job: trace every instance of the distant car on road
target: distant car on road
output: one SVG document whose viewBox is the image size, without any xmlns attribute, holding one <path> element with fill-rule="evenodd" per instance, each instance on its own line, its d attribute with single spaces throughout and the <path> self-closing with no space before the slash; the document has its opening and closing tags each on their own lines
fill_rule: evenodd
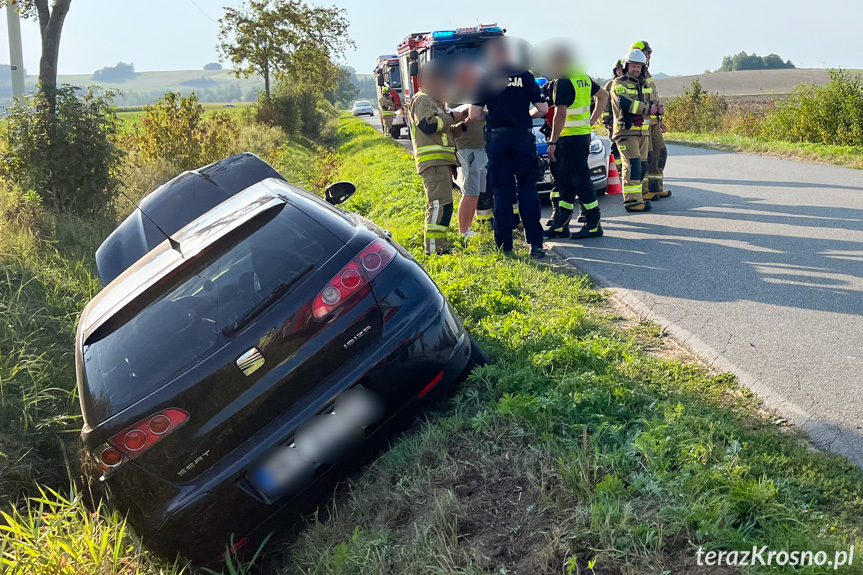
<svg viewBox="0 0 863 575">
<path fill-rule="evenodd" d="M 370 221 L 335 207 L 356 191 L 351 182 L 330 185 L 326 201 L 285 181 L 273 168 L 252 154 L 243 154 L 182 175 L 145 197 L 136 211 L 100 246 L 97 267 L 107 285 L 86 307 L 79 320 L 75 348 L 78 388 L 83 418 L 84 470 L 100 480 L 109 503 L 119 510 L 153 550 L 168 557 L 180 552 L 197 563 L 210 563 L 231 544 L 255 546 L 275 526 L 288 524 L 324 501 L 338 480 L 377 451 L 383 442 L 485 358 L 429 275 L 389 234 Z"/>
<path fill-rule="evenodd" d="M 375 109 L 369 101 L 365 100 L 360 100 L 354 102 L 352 109 L 353 116 L 360 116 L 364 115 L 375 116 Z"/>
</svg>

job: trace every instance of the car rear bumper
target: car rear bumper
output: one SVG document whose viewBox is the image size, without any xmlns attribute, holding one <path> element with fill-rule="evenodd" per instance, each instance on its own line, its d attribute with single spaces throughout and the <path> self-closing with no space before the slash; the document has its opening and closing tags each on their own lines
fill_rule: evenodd
<svg viewBox="0 0 863 575">
<path fill-rule="evenodd" d="M 394 333 L 378 346 L 373 346 L 333 374 L 321 388 L 329 390 L 346 389 L 358 384 L 377 390 L 387 401 L 385 420 L 367 429 L 367 439 L 361 451 L 351 461 L 318 467 L 313 483 L 297 494 L 270 503 L 246 481 L 247 471 L 258 463 L 270 449 L 286 441 L 291 433 L 272 429 L 268 440 L 257 442 L 250 441 L 199 478 L 180 487 L 176 494 L 148 516 L 133 508 L 129 510 L 129 521 L 153 550 L 168 557 L 180 553 L 197 563 L 202 564 L 217 558 L 231 539 L 238 541 L 245 537 L 261 539 L 269 532 L 277 515 L 281 526 L 292 524 L 303 514 L 311 512 L 329 496 L 335 483 L 379 450 L 391 433 L 410 421 L 417 410 L 435 401 L 458 381 L 468 365 L 471 351 L 470 337 L 439 292 L 433 302 L 410 324 Z M 417 397 L 436 378 L 436 385 Z"/>
</svg>

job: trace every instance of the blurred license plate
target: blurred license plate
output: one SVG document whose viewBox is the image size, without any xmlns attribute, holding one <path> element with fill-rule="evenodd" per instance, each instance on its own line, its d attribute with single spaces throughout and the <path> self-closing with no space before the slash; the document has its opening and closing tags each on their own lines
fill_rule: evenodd
<svg viewBox="0 0 863 575">
<path fill-rule="evenodd" d="M 313 417 L 301 425 L 294 436 L 293 444 L 275 447 L 262 462 L 248 473 L 247 478 L 256 489 L 269 498 L 274 498 L 298 493 L 313 481 L 317 467 L 338 462 L 358 449 L 365 439 L 365 428 L 381 420 L 385 412 L 384 402 L 378 394 L 361 387 L 356 387 L 345 392 L 337 398 L 333 411 Z"/>
</svg>

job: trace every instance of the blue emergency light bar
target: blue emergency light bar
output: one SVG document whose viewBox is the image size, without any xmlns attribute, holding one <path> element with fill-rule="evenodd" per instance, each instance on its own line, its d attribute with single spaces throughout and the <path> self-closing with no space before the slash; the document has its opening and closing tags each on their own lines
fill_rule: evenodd
<svg viewBox="0 0 863 575">
<path fill-rule="evenodd" d="M 436 31 L 432 33 L 432 38 L 451 38 L 456 35 L 478 33 L 500 33 L 504 30 L 498 26 L 490 26 L 486 27 L 480 26 L 465 28 L 460 28 L 456 30 L 448 30 Z"/>
</svg>

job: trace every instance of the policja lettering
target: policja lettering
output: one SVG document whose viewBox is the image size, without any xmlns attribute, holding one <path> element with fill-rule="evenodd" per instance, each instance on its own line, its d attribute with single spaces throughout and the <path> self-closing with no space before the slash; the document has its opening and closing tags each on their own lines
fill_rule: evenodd
<svg viewBox="0 0 863 575">
<path fill-rule="evenodd" d="M 519 76 L 509 76 L 508 86 L 513 87 L 524 87 L 522 78 Z"/>
</svg>

